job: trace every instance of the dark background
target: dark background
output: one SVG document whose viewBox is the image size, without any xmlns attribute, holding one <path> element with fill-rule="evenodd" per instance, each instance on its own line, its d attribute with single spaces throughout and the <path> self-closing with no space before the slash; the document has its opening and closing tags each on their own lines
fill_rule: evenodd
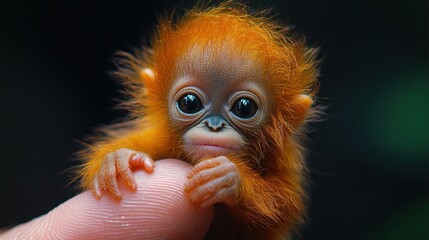
<svg viewBox="0 0 429 240">
<path fill-rule="evenodd" d="M 395 0 L 361 0 L 341 1 L 293 0 L 273 1 L 249 1 L 252 8 L 272 6 L 278 20 L 295 26 L 295 33 L 306 36 L 308 43 L 321 48 L 320 104 L 327 106 L 325 121 L 313 124 L 308 162 L 311 170 L 311 199 L 308 224 L 302 229 L 302 239 L 429 239 L 429 33 L 428 2 L 424 0 L 407 1 Z M 115 69 L 111 59 L 116 50 L 129 50 L 150 38 L 159 15 L 175 8 L 188 8 L 193 4 L 186 2 L 181 4 L 168 1 L 0 1 L 0 157 L 1 161 L 0 188 L 0 228 L 24 222 L 45 213 L 78 193 L 74 185 L 66 186 L 70 181 L 70 172 L 63 172 L 78 163 L 69 157 L 80 148 L 77 142 L 92 134 L 95 127 L 112 122 L 123 117 L 124 113 L 113 108 L 121 86 L 107 73 Z"/>
</svg>

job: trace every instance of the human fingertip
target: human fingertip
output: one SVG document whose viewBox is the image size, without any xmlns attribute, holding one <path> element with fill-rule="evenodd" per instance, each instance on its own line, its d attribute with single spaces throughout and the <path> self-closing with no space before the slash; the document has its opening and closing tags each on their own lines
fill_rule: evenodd
<svg viewBox="0 0 429 240">
<path fill-rule="evenodd" d="M 78 239 L 82 240 L 97 239 L 203 239 L 210 228 L 213 215 L 213 207 L 203 208 L 199 205 L 191 202 L 185 195 L 183 190 L 185 182 L 187 182 L 186 174 L 192 166 L 182 161 L 176 160 L 159 160 L 154 163 L 158 170 L 153 174 L 148 174 L 136 170 L 135 175 L 138 191 L 131 192 L 125 181 L 119 180 L 119 188 L 122 193 L 122 200 L 112 200 L 112 194 L 104 192 L 111 197 L 104 197 L 98 200 L 94 196 L 94 192 L 86 191 L 70 199 L 47 214 L 10 230 L 0 237 L 2 239 Z"/>
</svg>

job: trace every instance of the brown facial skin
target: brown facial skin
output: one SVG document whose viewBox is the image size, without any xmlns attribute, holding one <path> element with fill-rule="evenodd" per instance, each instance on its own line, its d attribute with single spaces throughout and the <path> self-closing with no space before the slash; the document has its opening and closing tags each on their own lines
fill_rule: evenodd
<svg viewBox="0 0 429 240">
<path fill-rule="evenodd" d="M 205 82 L 193 77 L 182 78 L 172 89 L 170 108 L 172 120 L 186 129 L 183 135 L 183 146 L 186 156 L 193 162 L 197 164 L 189 176 L 190 180 L 186 185 L 185 190 L 191 200 L 200 203 L 205 207 L 219 202 L 230 204 L 235 202 L 241 186 L 241 176 L 236 166 L 225 156 L 238 154 L 244 150 L 248 139 L 239 130 L 250 126 L 257 127 L 265 117 L 264 94 L 261 88 L 255 84 L 247 81 L 239 82 L 233 79 L 229 81 L 224 85 L 216 84 L 217 79 L 212 79 L 200 74 L 204 78 L 209 80 Z"/>
</svg>

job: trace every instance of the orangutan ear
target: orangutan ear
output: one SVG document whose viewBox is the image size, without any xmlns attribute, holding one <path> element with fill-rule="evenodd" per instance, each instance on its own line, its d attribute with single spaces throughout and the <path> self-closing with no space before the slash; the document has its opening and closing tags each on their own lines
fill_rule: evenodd
<svg viewBox="0 0 429 240">
<path fill-rule="evenodd" d="M 140 71 L 140 77 L 142 78 L 144 86 L 152 86 L 154 82 L 155 78 L 155 72 L 150 68 L 145 68 Z"/>
<path fill-rule="evenodd" d="M 296 97 L 296 98 L 292 107 L 294 111 L 295 115 L 295 116 L 292 121 L 292 125 L 294 128 L 298 128 L 304 121 L 306 118 L 308 112 L 312 105 L 313 101 L 311 97 L 305 94 L 301 94 Z"/>
</svg>

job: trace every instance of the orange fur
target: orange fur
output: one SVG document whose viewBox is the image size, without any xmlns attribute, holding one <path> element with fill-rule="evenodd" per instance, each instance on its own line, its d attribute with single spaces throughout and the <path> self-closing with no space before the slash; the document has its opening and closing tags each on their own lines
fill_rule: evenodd
<svg viewBox="0 0 429 240">
<path fill-rule="evenodd" d="M 261 83 L 270 93 L 270 113 L 265 125 L 260 129 L 249 130 L 247 138 L 259 140 L 250 142 L 246 152 L 239 156 L 231 156 L 231 160 L 238 166 L 243 182 L 238 204 L 229 208 L 221 205 L 216 207 L 219 214 L 215 220 L 207 238 L 214 239 L 275 239 L 285 237 L 302 222 L 305 209 L 305 166 L 302 147 L 298 140 L 303 134 L 300 129 L 312 102 L 311 98 L 302 96 L 306 95 L 312 97 L 317 93 L 317 71 L 315 59 L 316 51 L 305 47 L 303 43 L 294 41 L 287 30 L 282 28 L 266 17 L 247 14 L 245 7 L 228 3 L 213 7 L 197 7 L 191 10 L 180 20 L 176 22 L 171 19 L 162 20 L 152 41 L 152 50 L 137 51 L 135 55 L 121 53 L 117 75 L 123 80 L 131 97 L 130 102 L 125 103 L 135 120 L 132 127 L 124 134 L 110 134 L 98 140 L 83 153 L 83 158 L 87 160 L 84 164 L 81 173 L 83 187 L 88 189 L 106 154 L 121 148 L 128 148 L 146 153 L 155 159 L 184 157 L 181 151 L 179 133 L 168 119 L 168 105 L 166 97 L 174 81 L 177 63 L 186 57 L 185 52 L 196 45 L 197 52 L 211 44 L 225 44 L 233 47 L 236 56 L 245 56 L 259 65 L 264 77 Z M 142 72 L 144 68 L 153 69 L 154 75 Z M 213 54 L 222 57 L 215 49 Z"/>
</svg>

